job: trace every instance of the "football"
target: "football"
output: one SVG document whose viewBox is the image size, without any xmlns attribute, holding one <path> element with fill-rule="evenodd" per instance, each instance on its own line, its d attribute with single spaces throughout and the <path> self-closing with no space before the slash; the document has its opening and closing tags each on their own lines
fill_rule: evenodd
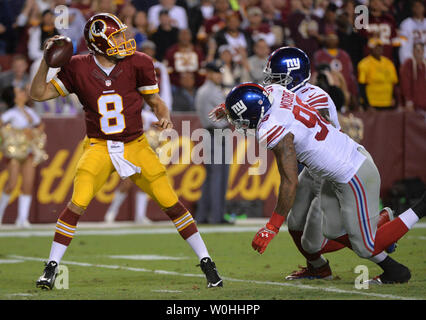
<svg viewBox="0 0 426 320">
<path fill-rule="evenodd" d="M 44 58 L 48 66 L 52 68 L 56 68 L 61 67 L 68 63 L 71 58 L 73 54 L 73 45 L 70 38 L 61 36 L 52 41 L 46 48 L 44 52 Z"/>
</svg>

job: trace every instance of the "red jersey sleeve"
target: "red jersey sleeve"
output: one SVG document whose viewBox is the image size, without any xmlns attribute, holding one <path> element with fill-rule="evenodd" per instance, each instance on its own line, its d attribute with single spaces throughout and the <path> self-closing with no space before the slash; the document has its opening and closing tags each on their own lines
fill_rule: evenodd
<svg viewBox="0 0 426 320">
<path fill-rule="evenodd" d="M 77 56 L 73 56 L 67 65 L 63 66 L 59 72 L 54 76 L 50 82 L 52 83 L 61 96 L 66 96 L 69 94 L 74 92 L 74 80 L 75 78 L 74 73 L 76 69 L 77 60 L 78 60 Z"/>
<path fill-rule="evenodd" d="M 152 58 L 145 54 L 137 52 L 135 55 L 134 66 L 136 70 L 136 75 L 137 87 L 138 91 L 142 94 L 151 94 L 158 93 L 159 89 L 156 76 Z"/>
</svg>

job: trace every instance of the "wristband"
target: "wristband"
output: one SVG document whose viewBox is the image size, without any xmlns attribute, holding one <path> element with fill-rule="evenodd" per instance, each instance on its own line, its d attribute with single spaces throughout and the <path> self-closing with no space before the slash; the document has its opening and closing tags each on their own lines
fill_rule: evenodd
<svg viewBox="0 0 426 320">
<path fill-rule="evenodd" d="M 280 215 L 274 211 L 272 214 L 268 223 L 269 225 L 274 227 L 275 230 L 272 231 L 278 232 L 281 226 L 284 222 L 285 221 L 285 217 L 281 215 Z"/>
</svg>

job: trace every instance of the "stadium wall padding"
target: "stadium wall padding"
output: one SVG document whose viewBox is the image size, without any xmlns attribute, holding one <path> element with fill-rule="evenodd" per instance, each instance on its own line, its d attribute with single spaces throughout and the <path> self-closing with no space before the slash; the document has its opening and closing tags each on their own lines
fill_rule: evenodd
<svg viewBox="0 0 426 320">
<path fill-rule="evenodd" d="M 381 196 L 386 197 L 389 189 L 393 183 L 402 178 L 420 177 L 426 183 L 426 118 L 420 114 L 394 111 L 385 112 L 367 112 L 354 114 L 364 121 L 364 138 L 362 143 L 372 155 L 381 174 Z M 43 118 L 48 138 L 47 147 L 49 159 L 37 168 L 37 172 L 30 217 L 30 223 L 54 223 L 71 196 L 75 167 L 82 152 L 82 140 L 84 136 L 85 126 L 82 116 L 75 117 Z M 269 216 L 274 208 L 279 184 L 279 177 L 273 154 L 268 152 L 268 169 L 264 175 L 248 175 L 249 164 L 231 164 L 227 196 L 227 200 L 263 200 L 263 216 Z M 169 177 L 179 197 L 189 210 L 195 214 L 196 204 L 201 195 L 201 187 L 205 177 L 204 165 L 187 164 L 172 164 L 168 166 Z M 102 221 L 116 189 L 120 182 L 118 175 L 114 173 L 92 201 L 81 221 Z M 190 127 L 190 132 L 200 127 L 200 122 L 195 114 L 177 113 L 171 117 L 176 128 L 180 135 L 185 131 L 182 124 L 186 119 L 186 128 Z M 136 187 L 134 187 L 121 208 L 117 220 L 134 220 L 134 196 Z M 17 199 L 20 188 L 20 182 L 13 193 L 8 207 L 3 218 L 3 223 L 14 223 L 17 213 Z M 167 220 L 168 218 L 153 201 L 149 201 L 147 216 L 153 220 Z M 0 189 L 2 190 L 7 180 L 6 161 L 2 156 L 0 167 Z M 179 140 L 181 147 L 187 147 L 198 142 L 191 142 L 188 136 L 181 136 Z"/>
</svg>

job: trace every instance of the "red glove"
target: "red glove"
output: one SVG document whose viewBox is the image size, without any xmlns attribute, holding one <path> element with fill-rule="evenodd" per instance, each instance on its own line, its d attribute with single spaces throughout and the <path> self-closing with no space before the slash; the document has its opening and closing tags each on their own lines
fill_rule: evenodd
<svg viewBox="0 0 426 320">
<path fill-rule="evenodd" d="M 218 121 L 222 119 L 226 116 L 226 111 L 225 104 L 223 103 L 214 108 L 209 114 L 209 118 L 213 119 L 214 121 Z"/>
<path fill-rule="evenodd" d="M 279 215 L 274 211 L 268 223 L 256 233 L 252 242 L 253 249 L 257 251 L 261 254 L 265 251 L 270 242 L 279 231 L 279 229 L 285 220 L 284 216 Z"/>
</svg>

